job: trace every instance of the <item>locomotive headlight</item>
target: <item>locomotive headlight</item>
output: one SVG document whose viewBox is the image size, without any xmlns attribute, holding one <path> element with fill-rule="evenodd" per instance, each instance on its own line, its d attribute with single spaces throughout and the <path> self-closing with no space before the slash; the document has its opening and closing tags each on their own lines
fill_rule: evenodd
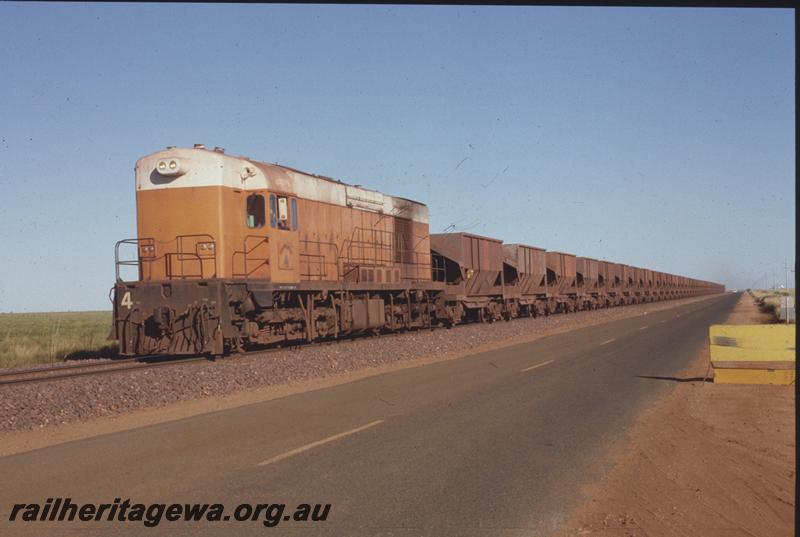
<svg viewBox="0 0 800 537">
<path fill-rule="evenodd" d="M 176 176 L 181 175 L 187 171 L 186 166 L 180 159 L 167 159 L 163 160 L 159 160 L 156 165 L 156 171 L 163 176 Z"/>
</svg>

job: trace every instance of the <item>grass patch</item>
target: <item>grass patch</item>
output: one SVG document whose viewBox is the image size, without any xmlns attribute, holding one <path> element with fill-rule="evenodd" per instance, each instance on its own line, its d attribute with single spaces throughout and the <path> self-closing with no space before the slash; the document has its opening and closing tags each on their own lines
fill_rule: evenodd
<svg viewBox="0 0 800 537">
<path fill-rule="evenodd" d="M 93 311 L 88 312 L 16 313 L 0 313 L 0 367 L 5 368 L 33 364 L 59 362 L 66 358 L 112 356 L 117 352 L 117 342 L 106 340 L 111 327 L 112 316 L 110 311 Z"/>
</svg>

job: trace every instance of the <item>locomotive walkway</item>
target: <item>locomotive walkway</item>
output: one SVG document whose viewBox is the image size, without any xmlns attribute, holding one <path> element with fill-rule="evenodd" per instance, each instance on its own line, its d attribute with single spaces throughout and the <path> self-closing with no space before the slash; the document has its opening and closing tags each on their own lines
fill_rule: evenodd
<svg viewBox="0 0 800 537">
<path fill-rule="evenodd" d="M 0 534 L 19 535 L 74 534 L 121 535 L 214 535 L 218 534 L 442 536 L 453 535 L 546 535 L 557 530 L 571 509 L 581 503 L 581 484 L 594 481 L 606 471 L 610 453 L 640 410 L 672 386 L 672 382 L 697 354 L 707 338 L 709 325 L 724 320 L 739 296 L 729 295 L 540 339 L 526 344 L 367 378 L 359 381 L 233 409 L 0 458 Z M 231 510 L 239 503 L 287 503 L 287 512 L 300 503 L 331 503 L 330 517 L 326 522 L 306 523 L 289 521 L 268 529 L 259 522 L 202 523 L 165 521 L 150 530 L 135 522 L 9 523 L 8 514 L 14 503 L 37 502 L 60 496 L 82 503 L 111 503 L 117 497 L 143 503 L 222 503 Z"/>
</svg>

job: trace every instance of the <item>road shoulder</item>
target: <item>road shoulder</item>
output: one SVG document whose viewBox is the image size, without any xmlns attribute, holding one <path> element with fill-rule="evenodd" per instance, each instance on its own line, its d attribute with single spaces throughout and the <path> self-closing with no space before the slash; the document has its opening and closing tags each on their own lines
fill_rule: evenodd
<svg viewBox="0 0 800 537">
<path fill-rule="evenodd" d="M 617 448 L 614 467 L 602 481 L 584 486 L 587 501 L 571 515 L 564 529 L 563 535 L 640 536 L 696 535 L 706 537 L 741 535 L 789 536 L 793 534 L 794 524 L 795 439 L 794 386 L 720 385 L 702 381 L 708 373 L 708 346 L 674 382 L 674 390 L 641 413 L 624 447 Z M 732 324 L 759 322 L 760 314 L 749 296 L 743 295 L 727 321 Z"/>
</svg>

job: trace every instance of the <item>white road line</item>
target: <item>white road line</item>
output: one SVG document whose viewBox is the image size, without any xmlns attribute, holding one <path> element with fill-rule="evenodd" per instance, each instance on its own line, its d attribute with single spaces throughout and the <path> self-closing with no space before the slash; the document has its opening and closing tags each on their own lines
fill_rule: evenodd
<svg viewBox="0 0 800 537">
<path fill-rule="evenodd" d="M 600 346 L 608 344 L 616 340 L 614 339 L 616 338 L 612 338 L 610 339 L 605 341 L 600 344 Z"/>
<path fill-rule="evenodd" d="M 664 324 L 662 323 L 667 323 L 667 320 L 663 320 L 659 322 L 661 323 Z"/>
<path fill-rule="evenodd" d="M 645 326 L 640 327 L 639 330 L 643 330 L 648 328 L 649 327 L 645 325 Z"/>
<path fill-rule="evenodd" d="M 554 362 L 554 360 L 550 360 L 527 368 L 522 370 L 521 372 L 525 372 L 528 371 L 547 365 Z"/>
<path fill-rule="evenodd" d="M 322 445 L 356 433 L 375 426 L 383 422 L 385 420 L 377 420 L 360 427 L 331 436 L 318 441 L 313 442 L 263 461 L 257 464 L 257 466 L 265 466 L 280 461 Z"/>
</svg>

